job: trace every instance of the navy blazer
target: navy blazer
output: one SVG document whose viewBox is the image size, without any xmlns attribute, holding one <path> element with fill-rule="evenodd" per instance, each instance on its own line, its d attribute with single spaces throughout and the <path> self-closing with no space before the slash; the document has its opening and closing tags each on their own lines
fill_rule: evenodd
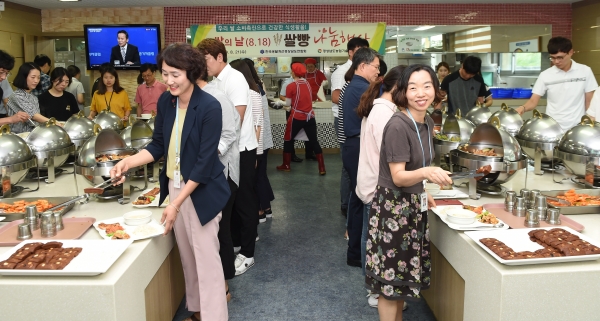
<svg viewBox="0 0 600 321">
<path fill-rule="evenodd" d="M 190 195 L 201 224 L 204 225 L 212 220 L 225 207 L 230 195 L 230 189 L 223 172 L 225 166 L 218 160 L 218 144 L 220 139 L 222 124 L 222 113 L 220 103 L 211 95 L 201 90 L 198 86 L 194 85 L 194 89 L 186 112 L 181 138 L 180 159 L 181 173 L 186 183 L 189 179 L 200 184 Z M 160 96 L 157 105 L 157 112 L 152 142 L 145 148 L 153 157 L 156 162 L 163 156 L 167 157 L 172 132 L 176 116 L 176 98 L 168 90 Z M 168 194 L 168 183 L 169 179 L 166 175 L 166 163 L 159 175 L 160 187 L 160 197 L 159 202 L 161 205 Z"/>
</svg>

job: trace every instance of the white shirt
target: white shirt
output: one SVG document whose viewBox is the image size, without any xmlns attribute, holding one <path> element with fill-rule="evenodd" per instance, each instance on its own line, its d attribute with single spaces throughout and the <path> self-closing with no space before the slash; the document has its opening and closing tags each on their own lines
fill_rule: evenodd
<svg viewBox="0 0 600 321">
<path fill-rule="evenodd" d="M 596 121 L 600 121 L 600 87 L 595 90 L 595 91 L 589 107 L 587 111 L 587 114 L 595 118 Z"/>
<path fill-rule="evenodd" d="M 547 69 L 541 73 L 534 86 L 532 92 L 540 96 L 547 94 L 547 104 L 546 113 L 557 121 L 565 132 L 578 124 L 585 113 L 585 93 L 594 91 L 598 86 L 596 80 L 590 67 L 572 61 L 571 68 L 566 72 L 554 66 Z"/>
<path fill-rule="evenodd" d="M 213 81 L 221 91 L 223 91 L 235 106 L 246 106 L 240 133 L 239 148 L 240 152 L 248 150 L 248 151 L 258 148 L 258 142 L 254 131 L 252 111 L 252 106 L 249 87 L 247 82 L 242 73 L 234 69 L 228 64 L 227 64 L 219 74 L 217 77 L 214 77 Z"/>
<path fill-rule="evenodd" d="M 346 82 L 344 78 L 345 74 L 350 68 L 352 64 L 352 60 L 348 60 L 347 62 L 342 65 L 339 65 L 336 70 L 332 73 L 331 80 L 331 92 L 337 90 L 341 90 Z M 331 108 L 332 109 L 334 118 L 338 118 L 338 104 L 333 104 Z"/>
<path fill-rule="evenodd" d="M 77 94 L 83 94 L 85 93 L 84 88 L 81 82 L 74 77 L 72 77 L 72 81 L 70 85 L 64 90 L 67 91 L 74 95 L 77 100 Z M 80 110 L 83 110 L 84 105 L 78 103 Z"/>
</svg>

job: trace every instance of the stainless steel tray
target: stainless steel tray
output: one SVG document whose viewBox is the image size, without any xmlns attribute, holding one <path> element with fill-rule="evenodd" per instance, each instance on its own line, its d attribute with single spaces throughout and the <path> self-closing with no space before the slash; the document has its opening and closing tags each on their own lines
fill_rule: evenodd
<svg viewBox="0 0 600 321">
<path fill-rule="evenodd" d="M 14 202 L 19 201 L 31 202 L 43 199 L 49 202 L 54 205 L 58 205 L 68 201 L 76 197 L 30 197 L 28 198 L 9 198 L 0 200 L 0 203 L 10 204 L 14 204 Z M 4 213 L 0 212 L 0 217 L 6 217 L 2 222 L 9 222 L 20 219 L 23 219 L 25 213 Z M 73 203 L 68 205 L 59 212 L 63 215 L 72 209 L 76 205 Z"/>
<path fill-rule="evenodd" d="M 582 206 L 554 206 L 548 203 L 548 207 L 555 208 L 559 208 L 562 214 L 596 214 L 600 213 L 600 205 Z M 587 194 L 593 196 L 600 196 L 600 189 L 578 189 L 574 191 L 579 194 Z M 563 194 L 569 190 L 554 190 L 550 191 L 541 191 L 541 195 L 551 196 L 555 197 L 565 195 Z"/>
</svg>

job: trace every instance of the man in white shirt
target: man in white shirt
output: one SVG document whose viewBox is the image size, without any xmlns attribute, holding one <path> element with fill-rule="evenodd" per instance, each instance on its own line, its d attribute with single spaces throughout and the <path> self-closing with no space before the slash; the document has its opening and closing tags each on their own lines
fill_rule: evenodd
<svg viewBox="0 0 600 321">
<path fill-rule="evenodd" d="M 333 102 L 332 108 L 334 119 L 334 130 L 337 135 L 338 121 L 339 123 L 338 114 L 338 104 L 341 90 L 346 82 L 344 77 L 346 73 L 350 68 L 352 64 L 352 59 L 355 51 L 364 47 L 369 47 L 369 43 L 367 40 L 360 38 L 352 38 L 347 42 L 348 61 L 342 65 L 339 65 L 336 70 L 332 73 L 331 80 L 332 104 Z M 341 206 L 341 211 L 344 216 L 346 216 L 349 196 L 351 192 L 350 189 L 350 179 L 346 170 L 342 167 L 340 184 Z M 343 143 L 340 143 L 340 156 L 343 148 Z M 338 139 L 339 142 L 343 141 L 343 139 Z"/>
<path fill-rule="evenodd" d="M 232 68 L 227 62 L 227 51 L 223 43 L 213 38 L 208 38 L 201 41 L 196 47 L 205 55 L 208 75 L 213 77 L 212 83 L 214 82 L 220 90 L 224 92 L 234 105 L 240 115 L 241 129 L 238 147 L 240 152 L 239 184 L 234 203 L 231 222 L 233 244 L 236 250 L 240 249 L 235 261 L 236 275 L 244 274 L 254 263 L 254 254 L 258 222 L 258 206 L 256 197 L 254 193 L 255 170 L 258 142 L 254 131 L 250 91 L 248 84 L 242 73 Z"/>
<path fill-rule="evenodd" d="M 562 37 L 555 37 L 550 39 L 547 46 L 553 66 L 542 72 L 536 81 L 531 98 L 523 105 L 518 107 L 516 111 L 520 114 L 535 108 L 543 95 L 547 93 L 547 102 L 546 113 L 557 121 L 563 130 L 567 131 L 579 123 L 581 118 L 589 107 L 594 93 L 598 85 L 590 67 L 577 63 L 571 59 L 573 53 L 572 44 L 569 39 Z"/>
<path fill-rule="evenodd" d="M 79 80 L 81 75 L 80 68 L 74 65 L 67 66 L 67 72 L 71 75 L 72 79 L 71 83 L 65 90 L 69 92 L 74 95 L 78 103 L 80 110 L 84 110 L 84 102 L 85 104 L 84 95 L 85 91 L 82 84 Z"/>
<path fill-rule="evenodd" d="M 600 120 L 600 91 L 597 89 L 594 93 L 593 97 L 587 110 L 587 115 L 592 117 L 592 119 L 597 121 Z"/>
</svg>

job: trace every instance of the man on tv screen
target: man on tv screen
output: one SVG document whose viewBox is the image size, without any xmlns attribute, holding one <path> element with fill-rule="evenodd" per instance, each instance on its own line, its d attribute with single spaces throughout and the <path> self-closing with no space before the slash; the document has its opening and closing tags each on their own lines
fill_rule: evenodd
<svg viewBox="0 0 600 321">
<path fill-rule="evenodd" d="M 138 47 L 128 43 L 129 39 L 128 33 L 124 30 L 119 30 L 117 34 L 118 45 L 113 47 L 112 46 L 110 62 L 114 65 L 140 66 L 140 57 Z"/>
</svg>

